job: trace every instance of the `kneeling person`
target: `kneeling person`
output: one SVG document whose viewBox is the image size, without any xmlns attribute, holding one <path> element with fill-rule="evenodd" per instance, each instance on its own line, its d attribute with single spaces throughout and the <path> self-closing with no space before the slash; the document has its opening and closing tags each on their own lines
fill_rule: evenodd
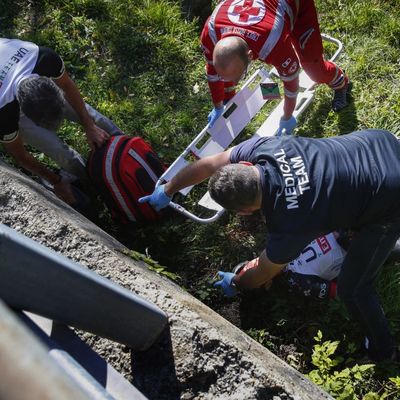
<svg viewBox="0 0 400 400">
<path fill-rule="evenodd" d="M 62 181 L 61 177 L 51 171 L 38 161 L 24 148 L 24 144 L 31 145 L 51 158 L 63 169 L 81 179 L 86 180 L 85 163 L 80 154 L 71 148 L 57 136 L 56 132 L 64 118 L 80 123 L 83 127 L 90 147 L 94 148 L 103 144 L 109 137 L 120 131 L 110 120 L 85 103 L 77 87 L 65 70 L 64 64 L 60 56 L 50 49 L 30 42 L 11 39 L 0 38 L 0 141 L 6 149 L 21 166 L 44 179 L 54 185 L 56 194 L 67 201 L 67 183 Z"/>
<path fill-rule="evenodd" d="M 387 131 L 375 130 L 366 130 L 336 137 L 318 139 L 294 137 L 253 138 L 224 152 L 201 159 L 185 167 L 169 182 L 158 187 L 146 200 L 158 207 L 167 206 L 173 194 L 185 187 L 198 183 L 211 176 L 209 187 L 211 197 L 223 207 L 243 215 L 259 210 L 263 211 L 268 229 L 266 249 L 260 255 L 257 267 L 240 276 L 222 272 L 221 286 L 227 294 L 236 287 L 240 289 L 257 288 L 271 280 L 313 240 L 334 230 L 352 228 L 354 235 L 338 276 L 338 296 L 345 303 L 350 314 L 362 327 L 370 342 L 369 351 L 371 358 L 377 361 L 397 357 L 395 344 L 374 287 L 380 268 L 388 257 L 400 235 L 400 144 L 396 137 Z M 251 166 L 241 165 L 242 161 L 250 162 Z"/>
</svg>

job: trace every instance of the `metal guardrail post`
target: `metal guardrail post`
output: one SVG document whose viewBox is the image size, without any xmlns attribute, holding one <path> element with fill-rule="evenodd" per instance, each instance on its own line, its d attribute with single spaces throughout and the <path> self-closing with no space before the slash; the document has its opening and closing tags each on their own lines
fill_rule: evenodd
<svg viewBox="0 0 400 400">
<path fill-rule="evenodd" d="M 87 400 L 92 399 L 75 384 L 48 354 L 45 348 L 4 304 L 1 300 L 0 303 L 0 398 L 10 400 L 41 400 L 46 399 L 69 400 Z"/>
<path fill-rule="evenodd" d="M 127 345 L 135 350 L 144 350 L 150 347 L 162 332 L 167 322 L 167 315 L 156 306 L 114 283 L 3 225 L 0 224 L 0 297 L 8 304 L 15 308 L 33 312 L 40 315 Z"/>
<path fill-rule="evenodd" d="M 31 313 L 19 312 L 18 315 L 20 319 L 40 341 L 44 343 L 50 356 L 62 367 L 66 374 L 73 378 L 83 390 L 97 400 L 107 400 L 111 399 L 120 400 L 147 400 L 147 398 L 131 383 L 120 374 L 75 333 L 72 329 L 64 325 Z"/>
</svg>

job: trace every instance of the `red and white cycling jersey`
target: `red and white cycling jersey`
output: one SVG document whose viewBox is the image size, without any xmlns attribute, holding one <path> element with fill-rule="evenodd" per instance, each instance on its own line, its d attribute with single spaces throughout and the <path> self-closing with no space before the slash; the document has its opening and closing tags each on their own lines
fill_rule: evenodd
<svg viewBox="0 0 400 400">
<path fill-rule="evenodd" d="M 221 38 L 232 36 L 239 36 L 246 41 L 253 53 L 255 59 L 257 58 L 276 67 L 289 92 L 293 91 L 294 97 L 297 92 L 297 87 L 292 87 L 287 83 L 294 80 L 299 72 L 299 60 L 291 43 L 290 34 L 293 29 L 298 12 L 298 0 L 224 0 L 218 4 L 214 11 L 207 21 L 201 35 L 202 48 L 207 61 L 207 76 L 213 101 L 217 103 L 224 100 L 224 84 L 220 79 L 213 66 L 213 51 L 216 44 Z"/>
<path fill-rule="evenodd" d="M 327 280 L 331 280 L 335 278 L 339 275 L 344 259 L 346 255 L 346 251 L 339 245 L 333 233 L 318 238 L 310 243 L 302 252 L 299 257 L 289 263 L 285 269 L 301 274 L 318 276 L 323 279 Z"/>
</svg>

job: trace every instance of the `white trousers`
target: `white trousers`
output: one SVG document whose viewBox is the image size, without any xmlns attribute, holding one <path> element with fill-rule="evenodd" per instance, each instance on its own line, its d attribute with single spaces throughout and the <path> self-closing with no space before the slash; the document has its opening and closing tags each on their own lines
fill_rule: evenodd
<svg viewBox="0 0 400 400">
<path fill-rule="evenodd" d="M 83 180 L 87 179 L 84 159 L 78 152 L 69 146 L 58 136 L 56 132 L 40 127 L 27 117 L 21 111 L 19 122 L 19 133 L 23 142 L 35 148 L 39 151 L 43 153 L 56 162 L 58 166 L 79 178 Z M 89 114 L 97 125 L 111 135 L 117 134 L 121 132 L 119 128 L 109 119 L 86 103 L 86 108 Z M 65 119 L 79 123 L 80 121 L 78 115 L 72 107 L 66 102 Z"/>
</svg>

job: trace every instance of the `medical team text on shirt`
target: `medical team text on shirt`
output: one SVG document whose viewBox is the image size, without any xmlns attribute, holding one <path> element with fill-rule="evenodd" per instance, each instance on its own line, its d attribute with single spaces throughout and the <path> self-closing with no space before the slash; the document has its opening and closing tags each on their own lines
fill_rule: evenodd
<svg viewBox="0 0 400 400">
<path fill-rule="evenodd" d="M 300 196 L 306 191 L 310 189 L 308 172 L 307 174 L 304 162 L 301 156 L 292 157 L 288 160 L 285 150 L 282 147 L 278 152 L 274 153 L 284 180 L 285 187 L 284 191 L 286 200 L 286 205 L 287 209 L 296 209 L 300 207 L 298 201 Z"/>
</svg>

